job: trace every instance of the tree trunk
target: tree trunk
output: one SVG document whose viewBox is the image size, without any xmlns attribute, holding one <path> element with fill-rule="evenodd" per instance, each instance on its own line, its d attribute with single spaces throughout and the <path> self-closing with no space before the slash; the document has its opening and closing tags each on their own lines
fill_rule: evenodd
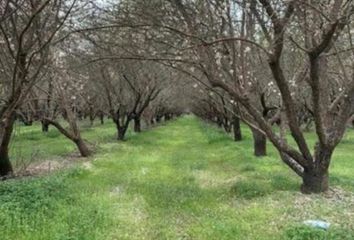
<svg viewBox="0 0 354 240">
<path fill-rule="evenodd" d="M 126 140 L 125 139 L 125 135 L 127 130 L 127 127 L 117 127 L 118 131 L 118 135 L 117 140 L 122 141 Z"/>
<path fill-rule="evenodd" d="M 100 117 L 100 122 L 102 126 L 104 123 L 104 116 L 101 112 Z"/>
<path fill-rule="evenodd" d="M 47 121 L 43 120 L 41 122 L 42 128 L 42 132 L 48 132 L 49 130 L 49 123 Z"/>
<path fill-rule="evenodd" d="M 75 140 L 74 141 L 77 146 L 82 157 L 87 157 L 91 155 L 91 153 L 86 144 L 81 138 L 81 137 Z"/>
<path fill-rule="evenodd" d="M 8 154 L 8 148 L 2 147 L 0 147 L 0 177 L 7 176 L 7 175 L 11 175 L 13 171 L 11 162 L 10 161 Z"/>
<path fill-rule="evenodd" d="M 165 114 L 165 121 L 167 121 L 171 120 L 171 118 L 170 114 Z"/>
<path fill-rule="evenodd" d="M 220 127 L 221 128 L 223 124 L 223 122 L 221 118 L 219 117 L 217 117 L 216 120 L 216 122 L 219 128 Z"/>
<path fill-rule="evenodd" d="M 135 119 L 134 117 L 134 132 L 141 132 L 141 121 L 140 117 L 136 117 Z"/>
<path fill-rule="evenodd" d="M 254 141 L 254 155 L 258 157 L 262 156 L 266 156 L 266 137 L 264 134 L 257 130 L 252 128 L 252 132 Z"/>
<path fill-rule="evenodd" d="M 3 126 L 0 125 L 1 129 L 0 130 L 0 176 L 4 176 L 11 175 L 13 172 L 12 164 L 11 164 L 8 153 L 9 151 L 9 146 L 12 134 L 14 121 L 14 116 L 13 116 L 8 119 L 3 120 Z"/>
<path fill-rule="evenodd" d="M 303 179 L 303 183 L 301 187 L 301 191 L 308 194 L 313 193 L 319 193 L 327 191 L 329 187 L 329 178 L 328 169 L 330 164 L 331 158 L 334 149 L 327 148 L 319 145 L 318 143 L 315 149 L 315 161 L 311 166 L 304 169 Z"/>
<path fill-rule="evenodd" d="M 233 120 L 233 124 L 232 122 L 233 127 L 234 139 L 234 141 L 241 141 L 242 139 L 242 134 L 241 130 L 240 119 L 238 117 L 234 117 Z"/>
<path fill-rule="evenodd" d="M 90 116 L 90 126 L 92 127 L 94 124 L 94 118 Z"/>
<path fill-rule="evenodd" d="M 232 126 L 226 118 L 223 125 L 224 126 L 224 130 L 228 133 L 232 132 L 231 131 Z"/>
<path fill-rule="evenodd" d="M 51 124 L 58 129 L 59 132 L 76 144 L 80 153 L 82 157 L 87 157 L 91 155 L 91 153 L 90 151 L 81 137 L 80 133 L 75 121 L 72 121 L 68 123 L 72 126 L 70 127 L 72 131 L 73 132 L 71 132 L 67 130 L 57 122 L 53 120 L 49 119 L 45 119 L 43 120 L 48 122 L 48 124 Z"/>
<path fill-rule="evenodd" d="M 301 191 L 306 194 L 317 193 L 319 193 L 327 191 L 329 187 L 328 175 L 328 171 L 324 171 L 324 172 L 312 169 L 312 170 L 305 169 L 303 176 L 303 183 L 301 187 Z"/>
</svg>

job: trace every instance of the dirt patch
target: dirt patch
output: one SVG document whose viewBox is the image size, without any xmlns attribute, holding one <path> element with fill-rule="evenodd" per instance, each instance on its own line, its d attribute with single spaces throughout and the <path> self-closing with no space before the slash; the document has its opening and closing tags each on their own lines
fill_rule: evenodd
<svg viewBox="0 0 354 240">
<path fill-rule="evenodd" d="M 327 192 L 320 194 L 314 194 L 308 195 L 300 193 L 298 193 L 295 199 L 295 204 L 301 205 L 305 205 L 314 201 L 319 200 L 323 200 L 325 203 L 330 204 L 354 204 L 354 194 L 339 187 L 331 187 Z"/>
<path fill-rule="evenodd" d="M 33 176 L 37 176 L 49 174 L 55 171 L 72 167 L 73 165 L 78 163 L 82 163 L 82 166 L 86 169 L 92 169 L 93 166 L 92 166 L 91 162 L 86 159 L 84 159 L 80 157 L 72 155 L 73 156 L 68 156 L 64 158 L 60 158 L 52 159 L 47 160 L 30 164 L 23 169 L 18 170 L 15 174 L 16 177 Z"/>
<path fill-rule="evenodd" d="M 332 187 L 327 193 L 307 195 L 300 193 L 296 193 L 294 196 L 293 206 L 296 214 L 288 215 L 284 216 L 284 218 L 291 219 L 298 222 L 309 219 L 319 219 L 328 221 L 332 224 L 340 226 L 345 225 L 352 225 L 354 218 L 354 194 L 341 188 L 337 187 Z"/>
</svg>

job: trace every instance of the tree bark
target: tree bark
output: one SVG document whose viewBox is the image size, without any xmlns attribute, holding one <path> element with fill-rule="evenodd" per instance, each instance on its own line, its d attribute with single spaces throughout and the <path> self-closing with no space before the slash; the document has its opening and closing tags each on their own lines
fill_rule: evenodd
<svg viewBox="0 0 354 240">
<path fill-rule="evenodd" d="M 76 129 L 73 133 L 68 131 L 57 122 L 50 119 L 44 119 L 50 124 L 51 124 L 58 129 L 59 132 L 76 144 L 80 153 L 82 157 L 87 157 L 91 155 L 91 153 L 90 151 L 81 137 L 79 130 L 74 126 L 73 129 Z"/>
<path fill-rule="evenodd" d="M 42 128 L 42 132 L 48 132 L 49 130 L 49 122 L 45 120 L 42 120 L 41 122 Z"/>
<path fill-rule="evenodd" d="M 309 167 L 304 169 L 303 179 L 303 183 L 301 187 L 301 191 L 308 194 L 313 193 L 319 193 L 327 191 L 329 187 L 329 177 L 328 170 L 330 163 L 333 150 L 330 148 L 319 145 L 321 144 L 317 144 L 315 151 L 315 160 L 313 164 Z"/>
<path fill-rule="evenodd" d="M 238 117 L 234 117 L 233 120 L 233 124 L 232 122 L 233 127 L 234 139 L 234 141 L 241 141 L 242 139 L 242 134 L 241 130 L 240 119 Z"/>
<path fill-rule="evenodd" d="M 9 119 L 4 119 L 0 124 L 1 129 L 0 130 L 0 176 L 5 176 L 10 175 L 14 172 L 13 171 L 12 165 L 9 158 L 9 146 L 13 130 L 14 118 L 13 114 Z M 4 125 L 2 127 L 1 124 L 2 124 Z"/>
<path fill-rule="evenodd" d="M 117 140 L 122 141 L 126 140 L 125 139 L 125 135 L 127 130 L 127 127 L 117 127 L 118 133 Z"/>
<path fill-rule="evenodd" d="M 91 155 L 91 153 L 86 144 L 81 138 L 79 138 L 75 140 L 74 141 L 77 146 L 82 157 L 87 157 Z"/>
<path fill-rule="evenodd" d="M 223 124 L 223 123 L 222 119 L 218 116 L 217 115 L 216 122 L 219 128 L 220 127 L 221 128 Z"/>
<path fill-rule="evenodd" d="M 262 133 L 256 129 L 251 128 L 252 132 L 254 141 L 254 155 L 258 157 L 265 156 L 267 155 L 266 150 L 266 136 Z"/>
<path fill-rule="evenodd" d="M 13 171 L 11 162 L 10 161 L 8 154 L 8 147 L 0 147 L 0 177 L 7 176 L 7 175 L 11 175 Z"/>
<path fill-rule="evenodd" d="M 324 172 L 312 169 L 310 170 L 305 170 L 303 176 L 303 182 L 301 187 L 301 191 L 306 194 L 317 193 L 319 193 L 327 191 L 329 187 L 328 172 L 329 171 L 324 171 Z"/>
<path fill-rule="evenodd" d="M 141 132 L 141 121 L 140 117 L 136 117 L 135 119 L 134 117 L 134 132 Z"/>
<path fill-rule="evenodd" d="M 102 126 L 104 123 L 104 116 L 101 112 L 100 117 L 100 122 Z"/>
</svg>

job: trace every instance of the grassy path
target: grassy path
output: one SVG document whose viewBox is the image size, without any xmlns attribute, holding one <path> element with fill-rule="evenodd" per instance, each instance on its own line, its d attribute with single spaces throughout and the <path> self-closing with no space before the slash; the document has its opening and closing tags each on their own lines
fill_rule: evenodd
<svg viewBox="0 0 354 240">
<path fill-rule="evenodd" d="M 304 238 L 293 239 L 312 239 L 305 236 L 321 236 L 315 239 L 353 239 L 354 203 L 352 196 L 344 197 L 342 202 L 320 196 L 304 196 L 298 193 L 299 180 L 279 162 L 276 152 L 271 148 L 268 156 L 259 160 L 253 157 L 250 134 L 246 131 L 244 142 L 236 144 L 222 132 L 199 121 L 192 117 L 185 117 L 137 135 L 130 134 L 127 142 L 117 143 L 113 138 L 114 128 L 111 124 L 83 132 L 86 138 L 93 141 L 98 137 L 99 149 L 92 163 L 45 177 L 12 181 L 0 184 L 0 240 L 26 239 L 40 240 L 54 239 L 63 240 L 76 239 L 214 239 L 291 239 L 295 235 L 304 234 Z M 321 232 L 312 232 L 297 225 L 308 218 L 323 218 L 332 222 L 334 227 L 327 237 Z M 62 139 L 52 138 L 56 141 L 67 149 L 69 144 Z M 346 177 L 346 181 L 352 184 L 342 184 L 352 188 L 354 178 Z M 32 141 L 43 141 L 42 137 L 38 136 Z M 56 147 L 58 152 L 65 151 Z M 37 136 L 35 132 L 30 136 Z"/>
</svg>

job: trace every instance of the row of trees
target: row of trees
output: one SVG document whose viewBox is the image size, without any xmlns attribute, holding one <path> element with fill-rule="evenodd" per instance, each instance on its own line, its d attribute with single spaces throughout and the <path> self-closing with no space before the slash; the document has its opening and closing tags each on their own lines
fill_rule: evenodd
<svg viewBox="0 0 354 240">
<path fill-rule="evenodd" d="M 237 142 L 242 139 L 240 122 L 247 124 L 253 132 L 256 156 L 266 155 L 266 140 L 270 141 L 279 152 L 279 156 L 285 164 L 303 179 L 302 192 L 316 193 L 328 190 L 328 172 L 333 152 L 345 133 L 348 123 L 353 122 L 354 116 L 353 23 L 354 3 L 349 0 L 300 1 L 290 0 L 151 0 L 124 0 L 116 2 L 93 1 L 7 0 L 0 5 L 1 78 L 0 175 L 5 175 L 12 171 L 8 157 L 8 147 L 16 114 L 23 120 L 41 120 L 45 131 L 50 123 L 55 126 L 66 136 L 78 145 L 82 155 L 88 155 L 89 151 L 80 136 L 77 120 L 85 116 L 91 118 L 109 116 L 117 126 L 117 138 L 123 140 L 130 122 L 134 122 L 134 130 L 140 131 L 142 118 L 150 123 L 183 111 L 191 111 L 202 118 L 213 121 L 228 132 L 232 131 Z M 304 134 L 313 124 L 318 141 L 312 150 Z M 70 127 L 65 129 L 56 119 L 60 116 L 67 121 Z M 292 137 L 294 144 L 287 142 L 288 134 Z"/>
<path fill-rule="evenodd" d="M 152 52 L 145 52 L 139 55 L 147 60 L 152 58 L 181 71 L 210 88 L 220 90 L 221 94 L 232 100 L 237 112 L 235 114 L 251 127 L 256 138 L 268 138 L 279 152 L 281 160 L 303 179 L 302 190 L 309 193 L 326 191 L 328 187 L 328 171 L 333 152 L 345 133 L 347 122 L 352 118 L 354 97 L 352 27 L 353 2 L 344 0 L 324 1 L 276 1 L 270 0 L 232 1 L 228 0 L 216 1 L 193 1 L 171 0 L 168 1 L 126 1 L 120 4 L 125 7 L 128 17 L 121 19 L 116 24 L 124 22 L 132 28 L 139 28 L 141 34 L 148 33 L 153 41 Z M 305 138 L 302 126 L 304 122 L 309 121 L 308 112 L 313 120 L 318 141 L 313 151 Z M 271 119 L 279 114 L 279 122 L 283 131 L 274 130 Z M 289 131 L 296 145 L 287 142 L 285 131 Z M 265 89 L 271 89 L 274 93 L 269 96 L 265 93 Z M 301 114 L 305 106 L 305 115 Z"/>
<path fill-rule="evenodd" d="M 173 115 L 181 111 L 179 106 L 169 104 L 172 88 L 176 88 L 170 80 L 177 76 L 167 69 L 153 63 L 144 63 L 140 61 L 104 61 L 88 64 L 81 64 L 87 59 L 104 54 L 108 56 L 110 47 L 100 37 L 104 37 L 113 39 L 115 32 L 92 31 L 89 24 L 93 25 L 92 16 L 87 16 L 87 11 L 93 15 L 102 10 L 97 5 L 78 0 L 66 1 L 38 0 L 9 0 L 1 2 L 0 7 L 0 52 L 0 153 L 0 176 L 11 175 L 13 171 L 9 155 L 9 146 L 15 122 L 20 119 L 25 125 L 30 125 L 35 121 L 41 121 L 43 132 L 47 132 L 51 124 L 77 146 L 82 157 L 90 156 L 92 151 L 80 134 L 79 120 L 88 117 L 92 123 L 98 116 L 103 124 L 104 118 L 109 117 L 115 124 L 117 128 L 117 140 L 124 140 L 127 129 L 133 120 L 135 132 L 140 132 L 143 119 L 148 125 L 164 118 L 169 119 Z"/>
</svg>

